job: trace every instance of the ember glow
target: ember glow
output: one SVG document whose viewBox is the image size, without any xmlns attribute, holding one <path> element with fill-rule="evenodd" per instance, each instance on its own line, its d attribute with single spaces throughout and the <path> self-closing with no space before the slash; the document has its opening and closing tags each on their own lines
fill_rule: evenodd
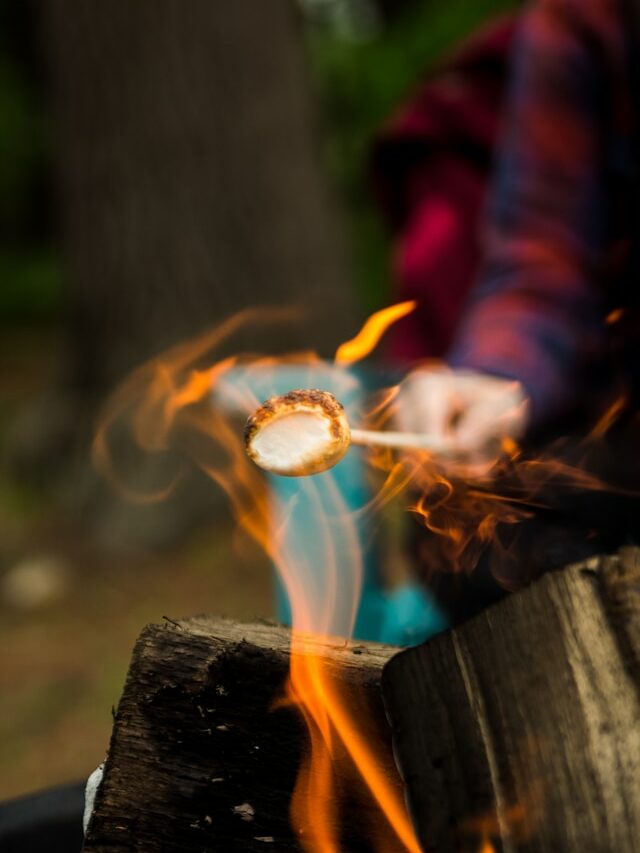
<svg viewBox="0 0 640 853">
<path fill-rule="evenodd" d="M 504 847 L 511 848 L 515 845 L 523 845 L 532 839 L 536 828 L 543 818 L 544 806 L 543 786 L 540 779 L 530 783 L 517 800 L 502 802 L 496 812 L 488 812 L 482 815 L 467 819 L 459 828 L 460 835 L 468 840 L 480 839 L 478 853 L 496 853 L 496 848 L 491 839 L 500 839 Z M 536 748 L 536 744 L 523 742 L 524 746 L 519 744 L 519 749 L 523 749 L 522 756 L 527 761 L 527 752 L 531 757 Z"/>
<path fill-rule="evenodd" d="M 264 386 L 281 368 L 294 367 L 314 377 L 328 368 L 314 353 L 297 353 L 276 358 L 244 354 L 221 357 L 220 348 L 231 349 L 233 335 L 247 327 L 292 322 L 291 311 L 250 310 L 235 316 L 213 331 L 153 359 L 134 372 L 108 401 L 94 442 L 93 455 L 97 468 L 131 500 L 160 500 L 170 492 L 181 475 L 151 494 L 130 494 L 112 451 L 114 434 L 126 429 L 138 450 L 159 454 L 174 446 L 181 450 L 186 461 L 199 466 L 225 491 L 238 524 L 270 557 L 286 590 L 292 611 L 292 640 L 290 674 L 283 702 L 295 704 L 306 722 L 311 743 L 292 798 L 291 819 L 303 847 L 309 853 L 338 853 L 341 844 L 337 832 L 336 761 L 350 768 L 353 791 L 368 789 L 381 814 L 373 838 L 379 851 L 420 852 L 398 788 L 381 763 L 356 696 L 349 695 L 324 656 L 318 654 L 318 637 L 328 643 L 345 643 L 352 635 L 362 587 L 363 559 L 355 515 L 379 511 L 390 501 L 401 497 L 410 510 L 442 543 L 443 562 L 437 570 L 467 570 L 474 566 L 483 547 L 494 539 L 499 524 L 514 524 L 530 515 L 541 485 L 559 467 L 550 460 L 522 460 L 518 446 L 506 436 L 500 453 L 501 465 L 511 469 L 520 487 L 506 499 L 487 483 L 469 482 L 444 471 L 428 451 L 395 452 L 388 448 L 372 450 L 366 457 L 383 481 L 371 502 L 355 511 L 347 506 L 330 471 L 295 481 L 298 492 L 314 510 L 315 536 L 297 548 L 288 535 L 297 502 L 275 512 L 263 475 L 246 456 L 241 426 L 263 401 L 255 395 L 256 379 Z M 369 354 L 388 326 L 411 311 L 416 303 L 402 303 L 372 316 L 354 338 L 336 351 L 336 365 L 351 364 Z M 379 429 L 391 420 L 398 388 L 388 389 L 372 399 L 365 417 L 367 425 Z M 564 473 L 592 489 L 603 486 L 586 476 L 567 469 Z M 341 379 L 346 390 L 357 381 L 345 371 Z M 483 853 L 492 849 L 484 824 L 478 832 L 485 836 Z M 315 377 L 306 387 L 316 386 Z"/>
</svg>

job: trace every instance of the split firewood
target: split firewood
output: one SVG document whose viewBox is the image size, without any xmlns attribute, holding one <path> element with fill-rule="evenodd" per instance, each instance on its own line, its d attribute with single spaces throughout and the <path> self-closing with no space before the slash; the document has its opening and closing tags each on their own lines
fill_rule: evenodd
<svg viewBox="0 0 640 853">
<path fill-rule="evenodd" d="M 400 655 L 388 647 L 317 646 L 346 685 L 372 710 L 378 729 L 367 734 L 382 753 L 388 778 L 398 781 L 390 764 L 389 736 L 379 702 L 380 670 L 387 663 L 382 684 L 398 759 L 416 829 L 425 851 L 490 851 L 635 853 L 640 835 L 640 678 L 640 553 L 627 548 L 614 557 L 596 558 L 548 576 L 455 629 Z M 289 664 L 289 631 L 268 625 L 245 626 L 205 618 L 146 628 L 138 642 L 116 720 L 104 778 L 86 840 L 85 851 L 108 851 L 299 850 L 289 819 L 289 802 L 307 739 L 297 711 L 279 703 Z M 341 813 L 341 851 L 375 850 L 375 807 L 359 804 L 351 814 Z M 339 783 L 345 767 L 338 761 L 335 768 Z M 343 777 L 343 794 L 354 778 Z"/>
<path fill-rule="evenodd" d="M 393 659 L 384 670 L 383 693 L 394 735 L 394 744 L 417 833 L 425 851 L 490 850 L 567 853 L 636 853 L 640 837 L 640 560 L 639 549 L 625 549 L 615 556 L 595 558 L 544 577 L 527 589 L 486 610 L 467 623 Z"/>
<path fill-rule="evenodd" d="M 243 625 L 228 620 L 202 617 L 146 627 L 136 644 L 124 692 L 117 711 L 103 781 L 97 795 L 84 847 L 85 852 L 156 853 L 218 851 L 297 851 L 301 849 L 290 824 L 290 802 L 302 757 L 308 750 L 307 732 L 297 709 L 281 703 L 289 667 L 290 631 L 270 624 Z M 368 713 L 373 721 L 366 735 L 376 746 L 386 777 L 401 795 L 401 783 L 391 756 L 390 734 L 381 702 L 380 683 L 382 667 L 398 649 L 374 644 L 360 645 L 316 642 L 312 650 L 322 655 L 353 699 L 363 721 Z M 348 790 L 354 783 L 348 763 L 339 756 L 334 768 L 339 793 L 346 799 L 346 808 L 338 814 L 341 851 L 373 851 L 377 809 L 364 793 L 365 785 L 360 781 L 358 790 Z"/>
</svg>

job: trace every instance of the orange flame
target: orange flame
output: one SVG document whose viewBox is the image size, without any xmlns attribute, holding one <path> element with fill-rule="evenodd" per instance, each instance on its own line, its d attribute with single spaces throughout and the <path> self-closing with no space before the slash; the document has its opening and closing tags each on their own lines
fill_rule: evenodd
<svg viewBox="0 0 640 853">
<path fill-rule="evenodd" d="M 628 405 L 628 401 L 625 395 L 621 395 L 607 408 L 590 432 L 589 438 L 596 439 L 603 437 L 621 416 Z"/>
<path fill-rule="evenodd" d="M 473 466 L 462 459 L 439 459 L 427 451 L 409 451 L 398 454 L 386 449 L 371 449 L 368 454 L 369 463 L 387 475 L 376 496 L 366 507 L 366 511 L 377 511 L 390 501 L 409 494 L 407 509 L 433 536 L 423 542 L 420 554 L 421 567 L 426 578 L 437 572 L 471 572 L 490 544 L 490 568 L 497 581 L 509 589 L 515 589 L 531 580 L 511 544 L 513 528 L 539 511 L 549 509 L 549 498 L 555 495 L 554 506 L 559 494 L 580 491 L 606 491 L 629 495 L 629 491 L 605 482 L 575 461 L 564 461 L 561 442 L 533 457 L 524 453 L 516 441 L 507 435 L 502 438 L 493 458 Z M 582 455 L 586 464 L 595 445 L 625 410 L 626 401 L 620 397 L 605 413 L 590 433 L 576 447 L 573 457 Z M 398 388 L 391 388 L 380 394 L 369 412 L 367 427 L 379 428 L 394 417 Z"/>
<path fill-rule="evenodd" d="M 404 301 L 376 312 L 370 316 L 356 336 L 352 339 L 340 345 L 335 354 L 335 363 L 343 365 L 353 364 L 370 354 L 386 331 L 391 325 L 412 312 L 417 306 L 417 301 Z"/>
<path fill-rule="evenodd" d="M 293 626 L 291 664 L 285 700 L 298 706 L 310 732 L 310 752 L 302 767 L 292 801 L 292 822 L 307 853 L 338 853 L 341 844 L 337 832 L 336 766 L 350 766 L 356 788 L 367 788 L 377 803 L 383 822 L 375 831 L 381 853 L 390 849 L 420 852 L 399 792 L 382 766 L 357 706 L 359 698 L 349 694 L 309 637 L 351 636 L 362 585 L 362 553 L 355 526 L 356 513 L 349 510 L 330 473 L 298 480 L 299 493 L 313 508 L 316 536 L 312 548 L 292 548 L 288 535 L 294 525 L 295 504 L 274 508 L 261 473 L 247 460 L 238 419 L 223 407 L 211 405 L 211 394 L 218 394 L 244 418 L 262 402 L 254 395 L 252 380 L 286 365 L 309 367 L 311 376 L 322 364 L 314 353 L 299 353 L 277 359 L 241 354 L 213 361 L 213 352 L 247 324 L 288 322 L 292 312 L 255 310 L 236 315 L 212 332 L 177 347 L 142 366 L 115 392 L 105 409 L 93 446 L 94 462 L 107 478 L 134 500 L 158 500 L 170 492 L 180 476 L 155 492 L 136 494 L 124 486 L 113 461 L 112 436 L 126 425 L 135 446 L 146 453 L 163 453 L 176 445 L 225 491 L 240 528 L 259 544 L 275 565 L 291 602 Z M 495 468 L 484 480 L 469 481 L 443 470 L 425 450 L 398 455 L 388 450 L 371 452 L 369 459 L 386 476 L 375 498 L 357 513 L 378 511 L 390 501 L 411 493 L 410 511 L 433 533 L 442 553 L 432 552 L 433 570 L 472 570 L 488 541 L 496 541 L 498 526 L 512 525 L 530 516 L 546 481 L 559 476 L 588 489 L 604 488 L 596 478 L 553 459 L 526 459 L 512 440 L 505 437 Z M 372 315 L 355 338 L 337 349 L 336 364 L 347 365 L 369 354 L 389 325 L 412 311 L 416 304 L 408 301 Z M 383 393 L 370 409 L 369 419 L 379 427 L 392 418 L 398 388 Z M 510 489 L 504 495 L 494 484 L 496 469 L 510 473 Z M 490 827 L 482 824 L 483 853 L 491 852 Z M 236 371 L 233 382 L 226 381 L 232 369 Z"/>
<path fill-rule="evenodd" d="M 350 698 L 328 667 L 326 659 L 309 649 L 303 635 L 294 634 L 288 695 L 301 709 L 311 734 L 311 750 L 309 758 L 305 763 L 292 800 L 292 817 L 294 826 L 298 828 L 305 849 L 317 853 L 340 850 L 339 840 L 335 833 L 335 803 L 332 758 L 337 752 L 346 753 L 376 800 L 388 824 L 388 828 L 378 827 L 376 842 L 378 850 L 400 849 L 420 853 L 420 848 L 415 838 L 401 798 L 382 768 L 373 746 L 363 736 L 362 718 L 355 718 L 350 705 Z"/>
<path fill-rule="evenodd" d="M 626 313 L 624 308 L 619 307 L 610 311 L 605 320 L 606 325 L 614 325 L 618 323 L 623 317 Z"/>
<path fill-rule="evenodd" d="M 314 507 L 318 543 L 305 554 L 291 549 L 287 539 L 293 508 L 284 508 L 276 519 L 262 474 L 248 461 L 238 424 L 231 413 L 208 405 L 212 394 L 221 393 L 244 418 L 260 404 L 251 389 L 252 379 L 288 363 L 315 369 L 320 362 L 312 352 L 275 359 L 237 354 L 211 363 L 214 350 L 247 324 L 288 321 L 289 312 L 253 310 L 234 317 L 212 332 L 179 346 L 143 365 L 118 389 L 107 403 L 94 441 L 93 456 L 97 468 L 128 497 L 141 502 L 163 498 L 175 483 L 151 493 L 138 494 L 123 485 L 113 459 L 112 437 L 125 424 L 135 446 L 148 453 L 162 453 L 176 444 L 225 491 L 239 526 L 257 542 L 274 563 L 287 590 L 293 615 L 292 649 L 287 698 L 299 708 L 310 733 L 310 751 L 298 779 L 292 802 L 292 822 L 303 846 L 310 853 L 338 853 L 341 844 L 335 827 L 337 810 L 335 761 L 338 754 L 352 769 L 355 790 L 368 788 L 377 802 L 384 822 L 376 831 L 381 850 L 420 851 L 404 807 L 401 793 L 376 756 L 376 744 L 366 741 L 362 712 L 355 718 L 352 710 L 359 698 L 349 694 L 308 637 L 349 636 L 352 631 L 361 590 L 362 556 L 354 521 L 330 475 L 323 475 L 323 491 L 315 478 L 300 478 L 299 489 Z M 384 327 L 410 309 L 396 307 L 384 322 Z M 246 376 L 227 383 L 230 369 L 242 367 Z M 379 319 L 373 325 L 373 335 L 379 337 L 383 329 Z"/>
</svg>

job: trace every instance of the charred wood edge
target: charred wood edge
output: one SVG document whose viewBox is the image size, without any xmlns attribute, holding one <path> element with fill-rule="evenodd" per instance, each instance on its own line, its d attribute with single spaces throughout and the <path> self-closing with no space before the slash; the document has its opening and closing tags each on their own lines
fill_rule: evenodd
<svg viewBox="0 0 640 853">
<path fill-rule="evenodd" d="M 247 642 L 259 647 L 282 653 L 289 657 L 291 649 L 291 629 L 270 620 L 262 619 L 249 623 L 240 622 L 230 619 L 201 615 L 188 618 L 175 620 L 176 626 L 151 625 L 148 629 L 165 630 L 173 630 L 179 628 L 191 635 L 218 639 L 228 643 Z M 400 650 L 399 647 L 376 643 L 361 644 L 338 637 L 333 640 L 321 640 L 311 637 L 306 637 L 306 650 L 348 669 L 356 671 L 363 669 L 367 665 L 382 666 L 395 654 Z M 362 653 L 365 657 L 365 662 L 358 659 Z"/>
<path fill-rule="evenodd" d="M 216 802 L 229 793 L 220 785 L 207 786 L 208 777 L 217 776 L 225 761 L 236 772 L 244 754 L 229 739 L 218 752 L 215 739 L 186 734 L 180 733 L 189 723 L 196 695 L 203 690 L 215 691 L 221 660 L 229 678 L 257 654 L 259 676 L 274 694 L 265 704 L 264 692 L 254 707 L 254 697 L 246 693 L 244 699 L 231 695 L 228 700 L 250 732 L 255 728 L 262 738 L 273 723 L 272 700 L 279 697 L 290 654 L 291 630 L 267 621 L 244 624 L 226 619 L 198 616 L 145 627 L 137 641 L 116 716 L 103 777 L 85 842 L 85 851 L 174 851 L 233 849 L 248 851 L 265 849 L 265 839 L 275 833 L 256 830 L 256 837 L 246 837 L 251 824 L 237 822 L 242 833 L 230 843 L 228 819 L 224 837 L 216 843 L 208 816 L 216 823 Z M 375 724 L 384 730 L 391 772 L 400 788 L 391 759 L 390 741 L 380 695 L 380 681 L 383 665 L 398 651 L 396 647 L 348 642 L 336 637 L 335 642 L 309 639 L 306 649 L 323 657 L 342 684 L 359 690 L 374 710 Z M 282 737 L 283 764 L 296 766 L 304 738 L 297 713 L 291 712 L 292 722 L 278 730 Z M 278 824 L 282 831 L 269 849 L 292 851 L 300 849 L 294 837 L 288 837 L 288 803 L 292 789 L 281 789 L 269 801 L 286 819 Z M 239 774 L 256 773 L 256 788 L 270 789 L 279 774 L 279 767 L 261 766 L 258 759 L 247 772 L 242 766 Z M 196 824 L 203 793 L 208 804 L 207 823 L 199 837 Z M 183 791 L 198 790 L 199 802 L 193 804 L 188 793 L 177 801 L 172 782 L 174 775 Z M 203 722 L 196 716 L 197 724 L 215 729 L 217 720 Z M 219 768 L 212 775 L 207 756 L 214 758 Z M 231 813 L 226 802 L 217 812 Z M 366 849 L 355 844 L 346 851 Z M 264 742 L 257 756 L 266 751 Z"/>
<path fill-rule="evenodd" d="M 570 851 L 589 848 L 592 853 L 635 853 L 640 832 L 640 599 L 640 550 L 627 547 L 614 555 L 595 557 L 550 574 L 455 629 L 396 656 L 383 671 L 383 697 L 393 734 L 394 750 L 419 838 L 428 851 L 478 850 L 482 820 L 475 820 L 478 836 L 465 838 L 465 826 L 481 815 L 497 850 Z M 522 795 L 532 816 L 528 826 L 512 827 L 508 815 L 514 795 Z M 544 802 L 534 803 L 530 783 L 543 782 Z"/>
</svg>

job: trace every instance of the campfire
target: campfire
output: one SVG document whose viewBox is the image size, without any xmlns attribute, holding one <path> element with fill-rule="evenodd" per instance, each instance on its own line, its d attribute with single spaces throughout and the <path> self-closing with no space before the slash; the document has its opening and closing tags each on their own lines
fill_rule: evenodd
<svg viewBox="0 0 640 853">
<path fill-rule="evenodd" d="M 315 354 L 299 353 L 278 359 L 241 355 L 210 362 L 212 352 L 248 323 L 286 322 L 286 312 L 248 311 L 227 321 L 219 329 L 151 361 L 129 378 L 108 403 L 94 445 L 94 462 L 124 492 L 127 486 L 110 451 L 110 432 L 126 423 L 138 448 L 157 454 L 175 443 L 226 492 L 239 526 L 268 553 L 286 590 L 292 613 L 292 632 L 276 643 L 268 633 L 185 621 L 142 636 L 118 718 L 150 738 L 149 719 L 168 733 L 175 708 L 170 688 L 160 697 L 152 683 L 181 684 L 169 663 L 149 668 L 161 648 L 177 668 L 182 660 L 190 687 L 178 688 L 181 721 L 198 719 L 224 753 L 240 718 L 223 716 L 233 689 L 232 661 L 242 660 L 239 671 L 254 673 L 241 638 L 254 648 L 270 686 L 255 709 L 257 727 L 293 710 L 307 730 L 298 756 L 289 812 L 293 842 L 252 830 L 264 819 L 252 797 L 225 806 L 234 827 L 251 825 L 253 844 L 236 849 L 301 849 L 313 853 L 358 849 L 413 852 L 429 848 L 432 829 L 440 849 L 462 849 L 490 853 L 498 837 L 506 851 L 535 836 L 542 824 L 548 786 L 546 777 L 524 785 L 524 765 L 537 766 L 551 755 L 545 743 L 524 730 L 521 745 L 507 744 L 503 757 L 512 779 L 504 783 L 499 756 L 491 755 L 494 717 L 482 703 L 492 694 L 489 674 L 474 657 L 472 638 L 485 632 L 492 643 L 490 617 L 463 633 L 433 640 L 451 681 L 443 683 L 436 662 L 402 654 L 387 667 L 387 704 L 397 736 L 396 746 L 409 794 L 413 823 L 406 810 L 401 786 L 390 765 L 389 745 L 380 734 L 381 706 L 369 695 L 391 653 L 373 652 L 375 665 L 356 678 L 344 675 L 359 657 L 353 630 L 363 582 L 363 555 L 353 516 L 331 474 L 353 445 L 364 447 L 368 463 L 381 480 L 375 496 L 357 513 L 374 513 L 404 494 L 413 515 L 440 538 L 451 571 L 465 571 L 501 525 L 514 525 L 529 516 L 540 495 L 541 484 L 560 475 L 593 491 L 604 487 L 597 479 L 550 458 L 526 459 L 507 435 L 493 464 L 510 472 L 510 493 L 496 491 L 493 480 L 467 482 L 445 473 L 440 463 L 451 448 L 425 435 L 400 433 L 390 428 L 397 388 L 379 390 L 352 426 L 338 397 L 326 390 L 300 389 L 259 399 L 251 381 L 289 365 L 306 368 L 311 378 L 323 365 Z M 288 516 L 275 518 L 261 467 L 277 475 L 299 478 L 295 487 L 316 507 L 313 543 L 293 551 L 287 544 Z M 352 365 L 372 351 L 389 325 L 414 308 L 410 302 L 374 314 L 355 338 L 338 349 L 335 364 Z M 192 819 L 193 849 L 215 849 L 216 816 L 206 811 Z M 344 848 L 345 823 L 361 809 L 368 815 L 367 840 L 363 847 Z M 480 777 L 465 777 L 466 760 L 458 744 L 486 750 Z M 228 777 L 219 774 L 220 754 L 207 747 L 212 766 L 206 788 L 222 790 Z M 105 821 L 96 817 L 90 825 L 86 849 L 97 851 L 105 840 Z M 178 754 L 182 735 L 166 734 L 173 759 L 188 774 Z M 521 627 L 513 629 L 514 644 L 525 643 L 527 621 L 520 613 Z M 455 847 L 445 845 L 446 819 L 455 824 Z M 148 714 L 142 716 L 136 690 L 151 696 Z M 109 761 L 119 761 L 124 752 L 115 734 Z M 186 738 L 186 753 L 200 768 L 191 733 Z M 211 394 L 219 393 L 234 406 L 211 407 Z M 140 500 L 156 500 L 173 488 L 169 484 L 157 494 L 134 496 Z M 531 651 L 529 663 L 544 672 L 543 659 Z M 114 795 L 112 786 L 97 805 L 97 814 Z M 237 413 L 248 419 L 243 437 Z M 513 679 L 527 695 L 526 679 Z M 241 724 L 245 732 L 252 714 L 244 714 Z M 583 596 L 586 574 L 576 579 Z M 257 763 L 260 742 L 248 762 Z M 426 735 L 420 713 L 433 729 Z M 137 831 L 127 818 L 127 833 Z M 236 776 L 247 769 L 233 766 Z"/>
</svg>

